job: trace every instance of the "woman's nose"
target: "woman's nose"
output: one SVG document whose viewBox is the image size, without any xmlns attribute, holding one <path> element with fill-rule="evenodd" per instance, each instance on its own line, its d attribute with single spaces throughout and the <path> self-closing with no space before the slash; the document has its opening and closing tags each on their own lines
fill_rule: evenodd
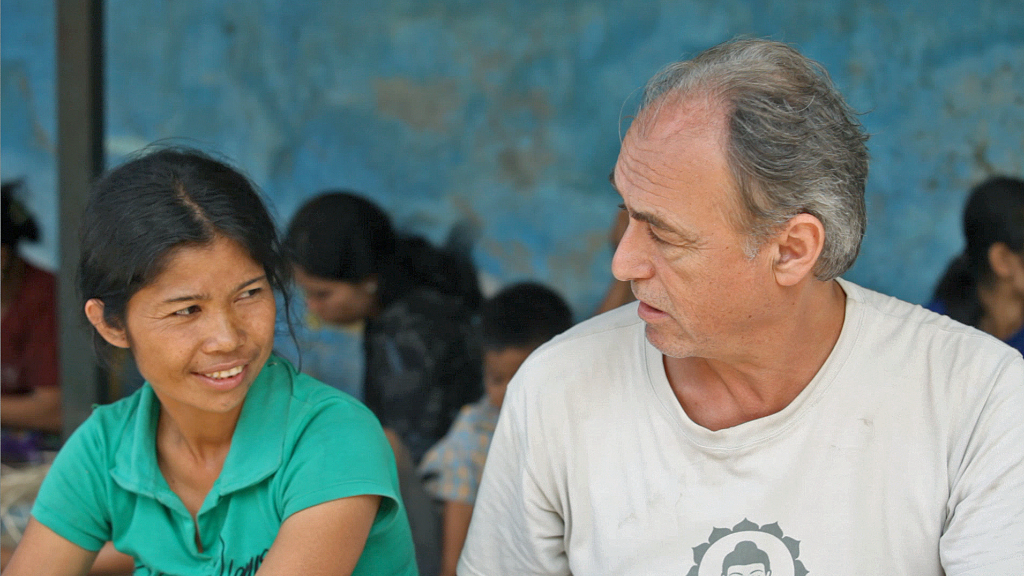
<svg viewBox="0 0 1024 576">
<path fill-rule="evenodd" d="M 246 339 L 244 327 L 236 314 L 229 312 L 224 313 L 213 313 L 206 315 L 209 320 L 205 343 L 205 352 L 226 352 L 235 350 L 243 344 Z"/>
</svg>

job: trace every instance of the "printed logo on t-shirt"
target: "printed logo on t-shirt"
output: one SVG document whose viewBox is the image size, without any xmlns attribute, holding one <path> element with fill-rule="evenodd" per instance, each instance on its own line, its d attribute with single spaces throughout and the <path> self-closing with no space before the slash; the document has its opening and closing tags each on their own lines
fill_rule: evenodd
<svg viewBox="0 0 1024 576">
<path fill-rule="evenodd" d="M 224 552 L 225 548 L 222 536 L 221 541 L 222 552 L 219 558 L 219 565 L 213 576 L 254 576 L 261 565 L 269 550 L 265 548 L 262 552 L 251 557 L 246 560 L 235 560 L 228 557 Z M 143 565 L 137 563 L 132 576 L 173 576 L 167 573 L 153 570 Z"/>
<path fill-rule="evenodd" d="M 693 548 L 695 564 L 686 576 L 804 576 L 809 572 L 798 558 L 800 541 L 784 535 L 777 522 L 760 526 L 745 519 L 731 528 L 714 528 L 707 542 Z"/>
</svg>

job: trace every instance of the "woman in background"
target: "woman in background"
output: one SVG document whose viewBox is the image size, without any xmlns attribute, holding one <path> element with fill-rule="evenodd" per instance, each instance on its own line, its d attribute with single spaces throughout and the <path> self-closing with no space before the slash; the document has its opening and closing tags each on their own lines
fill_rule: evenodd
<svg viewBox="0 0 1024 576">
<path fill-rule="evenodd" d="M 327 323 L 343 325 L 364 322 L 365 373 L 364 392 L 366 403 L 401 443 L 396 452 L 407 451 L 414 464 L 447 431 L 461 407 L 481 396 L 481 352 L 471 324 L 481 298 L 474 268 L 467 258 L 433 247 L 420 237 L 399 237 L 386 213 L 366 198 L 347 192 L 328 192 L 314 198 L 301 207 L 290 222 L 285 243 L 293 261 L 296 283 L 303 289 L 309 310 Z"/>
<path fill-rule="evenodd" d="M 61 426 L 61 399 L 57 348 L 56 281 L 53 275 L 25 261 L 17 251 L 22 240 L 38 241 L 38 228 L 36 222 L 14 195 L 19 183 L 4 182 L 2 188 L 2 253 L 0 257 L 2 304 L 2 337 L 0 343 L 0 379 L 2 394 L 0 401 L 0 421 L 3 425 L 3 462 L 10 462 L 38 459 L 40 450 L 55 450 L 59 447 Z"/>
<path fill-rule="evenodd" d="M 273 352 L 276 305 L 274 291 L 282 292 L 287 311 L 290 268 L 281 252 L 273 222 L 252 184 L 235 169 L 193 150 L 161 150 L 133 160 L 107 174 L 94 188 L 84 214 L 79 271 L 80 298 L 98 344 L 129 349 L 147 384 L 125 400 L 97 408 L 60 451 L 37 496 L 30 523 L 4 575 L 83 575 L 107 540 L 135 559 L 136 573 L 154 574 L 363 575 L 416 575 L 408 524 L 398 490 L 394 459 L 378 422 L 368 410 L 352 398 L 301 374 Z"/>
<path fill-rule="evenodd" d="M 365 198 L 348 192 L 327 192 L 310 200 L 298 210 L 287 228 L 286 243 L 298 285 L 304 290 L 308 310 L 329 324 L 344 325 L 363 323 L 365 360 L 364 397 L 367 405 L 380 419 L 396 454 L 402 497 L 408 508 L 419 568 L 424 576 L 436 575 L 440 567 L 440 520 L 415 470 L 426 451 L 446 433 L 462 406 L 479 398 L 482 392 L 481 351 L 473 320 L 481 298 L 475 270 L 467 254 L 435 248 L 419 237 L 400 237 L 383 210 Z"/>
<path fill-rule="evenodd" d="M 952 261 L 936 287 L 930 309 L 994 335 L 1024 353 L 1024 181 L 1016 178 L 994 177 L 980 184 L 973 189 L 964 210 L 963 227 L 966 243 L 965 251 Z"/>
</svg>

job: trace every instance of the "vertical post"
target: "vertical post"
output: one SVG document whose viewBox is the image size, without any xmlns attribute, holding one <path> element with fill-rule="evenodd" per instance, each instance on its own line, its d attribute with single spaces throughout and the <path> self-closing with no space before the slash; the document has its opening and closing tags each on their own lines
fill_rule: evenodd
<svg viewBox="0 0 1024 576">
<path fill-rule="evenodd" d="M 94 403 L 106 400 L 105 379 L 92 351 L 91 333 L 85 329 L 75 289 L 75 280 L 79 248 L 78 227 L 91 183 L 102 172 L 104 164 L 104 101 L 103 0 L 57 0 L 57 162 L 58 166 L 59 230 L 58 319 L 60 334 L 60 368 L 63 403 L 63 422 L 65 438 L 87 418 Z"/>
</svg>

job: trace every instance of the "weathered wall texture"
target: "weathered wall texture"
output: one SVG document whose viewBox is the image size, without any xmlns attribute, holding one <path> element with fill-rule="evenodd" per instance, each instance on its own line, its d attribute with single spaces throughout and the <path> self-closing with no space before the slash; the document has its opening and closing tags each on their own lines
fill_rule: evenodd
<svg viewBox="0 0 1024 576">
<path fill-rule="evenodd" d="M 947 259 L 962 246 L 957 218 L 967 187 L 992 172 L 1024 175 L 1024 5 L 1018 0 L 858 0 L 796 0 L 785 3 L 760 0 L 578 0 L 574 1 L 418 0 L 342 1 L 112 0 L 108 2 L 108 149 L 112 161 L 155 140 L 176 137 L 222 152 L 246 169 L 272 200 L 283 222 L 305 198 L 324 188 L 346 187 L 367 193 L 393 213 L 400 224 L 439 242 L 453 223 L 464 218 L 480 227 L 476 261 L 495 283 L 535 277 L 566 293 L 581 317 L 590 313 L 610 277 L 606 232 L 619 201 L 606 182 L 636 89 L 663 64 L 739 34 L 771 37 L 793 43 L 827 67 L 871 133 L 870 226 L 860 260 L 847 278 L 913 301 L 923 301 Z M 24 0 L 2 0 L 2 177 L 26 176 L 49 239 L 34 254 L 45 262 L 55 262 L 53 3 Z"/>
</svg>

